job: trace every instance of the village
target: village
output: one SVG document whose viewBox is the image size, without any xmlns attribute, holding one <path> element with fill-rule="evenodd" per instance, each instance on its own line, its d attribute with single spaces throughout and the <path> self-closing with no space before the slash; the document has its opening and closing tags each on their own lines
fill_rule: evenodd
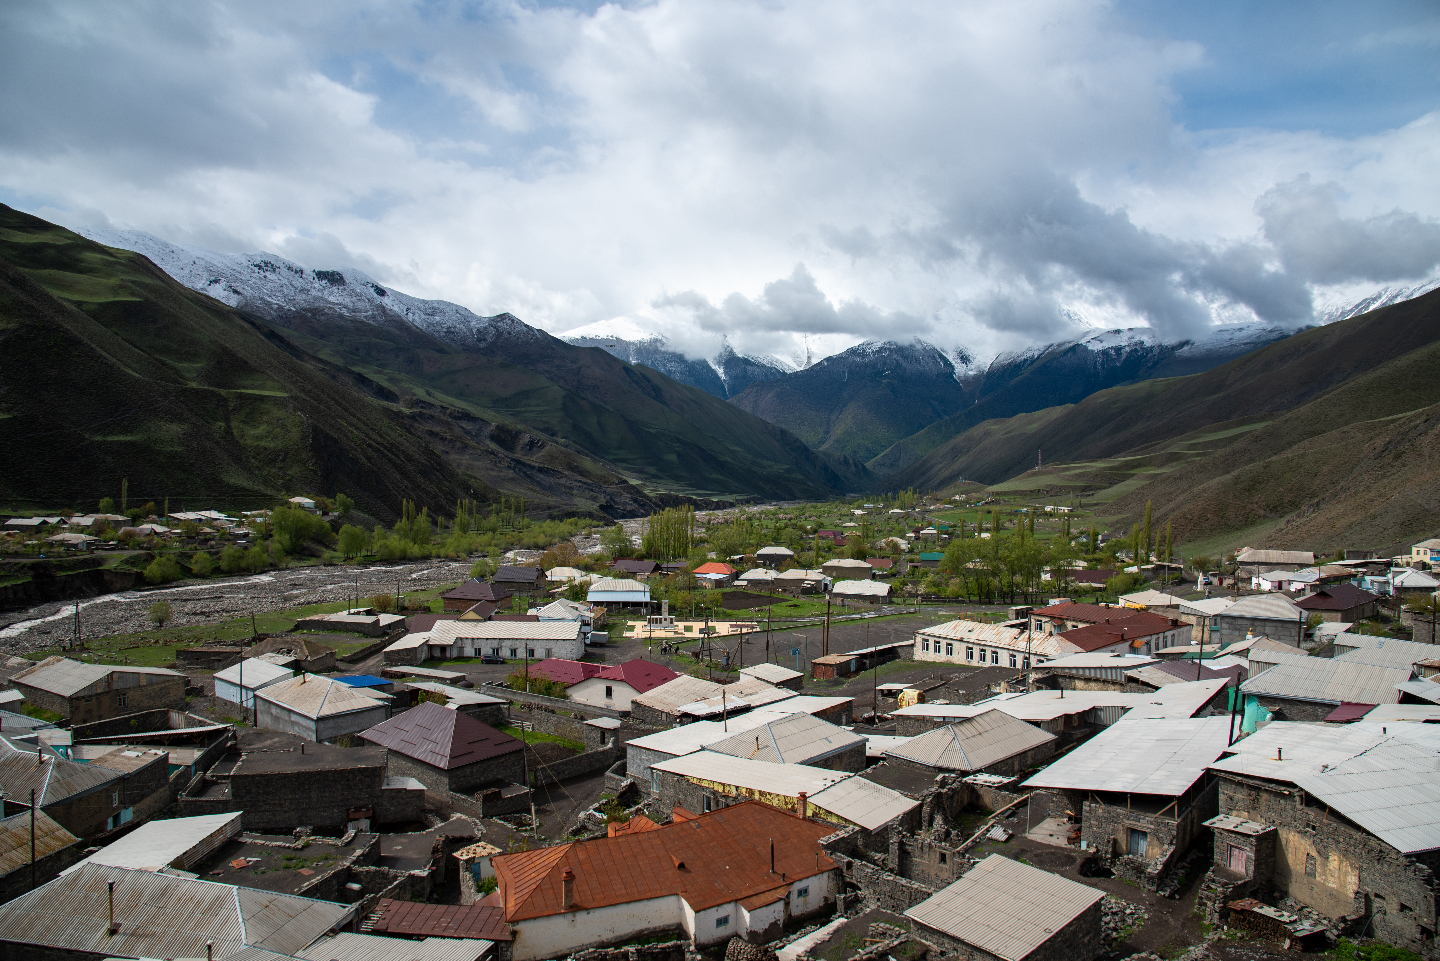
<svg viewBox="0 0 1440 961">
<path fill-rule="evenodd" d="M 725 538 L 748 521 L 743 511 L 701 519 L 716 550 L 656 561 L 643 546 L 670 530 L 663 519 L 506 556 L 457 584 L 452 566 L 396 597 L 361 594 L 289 618 L 163 647 L 165 667 L 83 635 L 13 645 L 0 668 L 0 942 L 17 957 L 202 957 L 633 961 L 942 958 L 1281 957 L 1371 942 L 1434 959 L 1440 843 L 1440 651 L 1434 629 L 1440 538 L 1415 543 L 1404 556 L 1323 558 L 1304 550 L 1246 549 L 1197 571 L 1173 562 L 1154 537 L 1109 554 L 1117 570 L 1050 563 L 1020 597 L 968 597 L 960 582 L 982 562 L 968 546 L 1051 530 L 1054 543 L 1100 539 L 1071 527 L 1071 508 L 958 498 L 893 505 L 858 503 L 783 529 L 802 533 L 732 553 Z M 45 542 L 84 552 L 103 517 L 12 519 L 7 531 L 66 527 Z M 245 522 L 214 511 L 181 520 L 222 538 Z M 156 521 L 124 538 L 164 538 L 179 529 Z"/>
</svg>

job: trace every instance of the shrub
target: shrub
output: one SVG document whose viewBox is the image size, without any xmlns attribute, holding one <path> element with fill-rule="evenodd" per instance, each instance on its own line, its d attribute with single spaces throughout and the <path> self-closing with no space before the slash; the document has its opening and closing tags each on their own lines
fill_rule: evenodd
<svg viewBox="0 0 1440 961">
<path fill-rule="evenodd" d="M 510 689 L 563 699 L 569 698 L 566 686 L 550 679 L 533 674 L 528 677 L 528 684 L 524 669 L 517 669 L 507 677 L 506 684 Z"/>
<path fill-rule="evenodd" d="M 213 566 L 212 561 L 208 553 L 202 552 L 197 552 L 192 559 L 191 564 L 191 570 L 196 576 L 203 577 L 209 576 L 212 572 Z"/>
<path fill-rule="evenodd" d="M 235 574 L 245 570 L 245 553 L 237 547 L 232 546 L 224 549 L 221 554 L 219 565 L 222 572 L 226 574 Z"/>
<path fill-rule="evenodd" d="M 157 629 L 163 629 L 164 625 L 172 619 L 173 613 L 171 605 L 165 601 L 159 601 L 152 605 L 149 610 L 149 619 L 156 625 Z"/>
<path fill-rule="evenodd" d="M 370 606 L 379 613 L 387 613 L 395 609 L 396 605 L 396 597 L 387 593 L 374 595 L 370 599 Z"/>
<path fill-rule="evenodd" d="M 166 556 L 157 558 L 148 565 L 142 574 L 149 584 L 157 584 L 166 583 L 180 579 L 184 574 L 177 562 L 171 557 Z"/>
</svg>

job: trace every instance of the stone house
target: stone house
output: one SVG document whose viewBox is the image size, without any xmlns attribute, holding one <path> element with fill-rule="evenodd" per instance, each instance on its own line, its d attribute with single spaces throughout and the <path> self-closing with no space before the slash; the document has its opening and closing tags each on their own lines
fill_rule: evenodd
<svg viewBox="0 0 1440 961">
<path fill-rule="evenodd" d="M 322 674 L 336 670 L 336 649 L 309 638 L 287 635 L 278 635 L 267 638 L 245 649 L 246 658 L 268 659 L 272 662 L 291 667 L 294 671 Z"/>
<path fill-rule="evenodd" d="M 839 771 L 859 772 L 866 766 L 866 738 L 808 714 L 796 713 L 763 724 L 706 745 L 705 750 L 739 758 L 783 764 L 803 765 Z"/>
<path fill-rule="evenodd" d="M 1059 790 L 1071 801 L 1071 810 L 1081 812 L 1081 848 L 1094 851 L 1117 874 L 1154 891 L 1203 828 L 1203 823 L 1217 813 L 1216 779 L 1206 769 L 1226 751 L 1232 719 L 1224 717 L 1121 720 L 1025 782 L 1024 787 Z"/>
<path fill-rule="evenodd" d="M 1315 554 L 1311 551 L 1295 551 L 1251 548 L 1246 546 L 1236 553 L 1237 576 L 1244 578 L 1254 577 L 1267 571 L 1297 571 L 1303 568 L 1315 566 Z"/>
<path fill-rule="evenodd" d="M 253 692 L 256 726 L 262 729 L 289 733 L 317 742 L 328 742 L 359 733 L 388 718 L 390 713 L 389 696 L 381 692 L 371 692 L 331 678 L 302 673 L 293 679 L 284 680 Z"/>
<path fill-rule="evenodd" d="M 481 601 L 489 602 L 498 606 L 511 597 L 513 592 L 505 587 L 475 578 L 441 595 L 444 611 L 457 614 L 468 610 Z"/>
<path fill-rule="evenodd" d="M 779 938 L 786 926 L 830 909 L 842 887 L 839 868 L 819 842 L 834 831 L 831 824 L 820 823 L 756 802 L 746 802 L 708 815 L 679 817 L 671 824 L 491 858 L 500 901 L 513 934 L 512 961 L 527 961 L 571 955 L 580 950 L 670 933 L 689 939 L 700 949 L 721 946 L 736 936 L 759 945 Z"/>
<path fill-rule="evenodd" d="M 30 805 L 15 798 L 0 799 L 0 903 L 8 902 L 31 890 L 33 886 L 46 883 L 82 858 L 84 846 L 80 839 L 42 811 L 35 812 L 33 820 L 35 861 L 32 873 L 31 858 L 32 818 Z"/>
<path fill-rule="evenodd" d="M 1249 637 L 1264 637 L 1298 648 L 1302 641 L 1309 613 L 1300 607 L 1290 598 L 1279 592 L 1245 596 L 1231 604 L 1211 619 L 1207 643 L 1219 644 L 1222 648 L 1245 641 Z"/>
<path fill-rule="evenodd" d="M 528 597 L 533 594 L 544 592 L 547 586 L 545 573 L 540 567 L 529 567 L 502 565 L 497 570 L 491 582 L 497 590 L 503 590 L 512 596 L 516 595 Z M 494 598 L 485 598 L 489 600 L 497 600 Z"/>
<path fill-rule="evenodd" d="M 1220 813 L 1254 825 L 1243 830 L 1216 823 L 1217 860 L 1210 880 L 1224 887 L 1218 901 L 1252 895 L 1290 897 L 1329 917 L 1349 919 L 1375 937 L 1432 959 L 1440 956 L 1437 944 L 1437 876 L 1440 872 L 1440 773 L 1433 763 L 1440 736 L 1434 725 L 1409 723 L 1379 724 L 1364 721 L 1343 726 L 1276 722 L 1238 742 L 1211 769 L 1218 778 Z"/>
<path fill-rule="evenodd" d="M 389 749 L 389 771 L 391 775 L 413 778 L 436 792 L 472 793 L 480 786 L 495 782 L 523 783 L 525 779 L 524 746 L 522 742 L 460 712 L 429 702 L 424 703 L 359 734 L 362 741 Z"/>
<path fill-rule="evenodd" d="M 523 659 L 540 660 L 551 658 L 578 660 L 584 656 L 586 634 L 582 622 L 575 620 L 543 620 L 537 619 L 524 621 L 500 620 L 478 621 L 459 620 L 437 622 L 429 632 L 426 641 L 430 657 L 463 657 L 496 656 L 513 660 Z"/>
<path fill-rule="evenodd" d="M 937 942 L 949 955 L 969 961 L 1091 961 L 1102 952 L 1101 903 L 1105 892 L 997 854 L 993 854 L 978 863 L 961 878 L 905 912 L 923 938 Z"/>
<path fill-rule="evenodd" d="M 30 790 L 34 789 L 40 809 L 73 834 L 87 841 L 137 819 L 134 805 L 138 802 L 154 806 L 144 788 L 160 781 L 168 770 L 165 754 L 146 756 L 134 770 L 121 770 L 91 763 L 83 764 L 65 759 L 47 748 L 34 748 L 0 735 L 0 783 L 11 798 L 28 802 Z M 127 791 L 125 781 L 134 779 L 137 783 Z M 167 800 L 169 792 L 161 788 Z"/>
<path fill-rule="evenodd" d="M 1370 663 L 1361 649 L 1329 659 L 1265 652 L 1263 662 L 1258 653 L 1250 659 L 1252 675 L 1241 686 L 1241 692 L 1254 699 L 1278 721 L 1321 722 L 1343 704 L 1396 704 L 1400 698 L 1396 686 L 1411 679 L 1414 669 L 1408 664 L 1401 666 Z"/>
<path fill-rule="evenodd" d="M 912 765 L 933 773 L 987 773 L 1003 775 L 1018 775 L 1032 768 L 1056 752 L 1060 743 L 1056 736 L 1033 725 L 995 710 L 991 710 L 917 736 L 887 751 L 885 756 L 894 763 Z"/>
<path fill-rule="evenodd" d="M 1377 614 L 1378 596 L 1351 584 L 1341 583 L 1322 588 L 1298 600 L 1296 605 L 1310 614 L 1318 614 L 1323 621 L 1353 624 Z"/>
<path fill-rule="evenodd" d="M 13 687 L 22 692 L 29 703 L 61 715 L 76 724 L 102 720 L 140 711 L 161 708 L 184 709 L 187 678 L 177 671 L 158 668 L 124 667 L 84 663 L 60 657 L 52 657 L 39 662 L 35 667 L 17 674 L 11 680 Z"/>
</svg>

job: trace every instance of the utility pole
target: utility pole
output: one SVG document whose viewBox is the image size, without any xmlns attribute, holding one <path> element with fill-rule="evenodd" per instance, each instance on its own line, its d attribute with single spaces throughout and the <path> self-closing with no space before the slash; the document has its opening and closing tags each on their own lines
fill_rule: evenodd
<svg viewBox="0 0 1440 961">
<path fill-rule="evenodd" d="M 36 792 L 33 787 L 30 792 L 30 873 L 31 891 L 37 887 L 36 870 Z"/>
<path fill-rule="evenodd" d="M 831 596 L 827 593 L 826 598 L 827 602 L 826 615 L 822 636 L 823 640 L 822 647 L 822 656 L 829 656 L 829 650 L 830 623 L 831 615 Z"/>
</svg>

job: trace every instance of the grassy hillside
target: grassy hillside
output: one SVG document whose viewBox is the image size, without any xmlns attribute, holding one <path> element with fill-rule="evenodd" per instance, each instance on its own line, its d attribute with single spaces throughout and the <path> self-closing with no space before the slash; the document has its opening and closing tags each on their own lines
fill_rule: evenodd
<svg viewBox="0 0 1440 961">
<path fill-rule="evenodd" d="M 405 496 L 436 507 L 450 507 L 461 494 L 486 500 L 502 487 L 559 509 L 621 508 L 638 512 L 652 503 L 624 479 L 544 440 L 433 405 L 401 406 L 398 397 L 381 385 L 308 354 L 272 328 L 176 283 L 140 255 L 104 247 L 33 217 L 0 205 L 0 372 L 5 388 L 0 407 L 0 437 L 9 455 L 0 474 L 0 498 L 12 505 L 93 507 L 100 497 L 117 495 L 124 477 L 136 502 L 170 497 L 172 508 L 269 503 L 280 492 L 348 493 L 372 516 L 390 518 Z"/>
<path fill-rule="evenodd" d="M 945 465 L 927 456 L 926 473 L 936 488 L 965 478 L 1002 481 L 1001 490 L 1082 494 L 1111 514 L 1114 525 L 1124 531 L 1152 500 L 1158 522 L 1173 521 L 1182 544 L 1207 544 L 1207 550 L 1250 544 L 1291 544 L 1329 550 L 1345 546 L 1391 551 L 1419 537 L 1433 535 L 1440 502 L 1440 462 L 1435 454 L 1440 400 L 1440 297 L 1431 295 L 1302 334 L 1204 374 L 1142 383 L 1106 391 L 1075 405 L 979 425 L 947 447 L 955 459 Z M 1045 449 L 1047 468 L 1032 471 L 1036 448 Z"/>
</svg>

